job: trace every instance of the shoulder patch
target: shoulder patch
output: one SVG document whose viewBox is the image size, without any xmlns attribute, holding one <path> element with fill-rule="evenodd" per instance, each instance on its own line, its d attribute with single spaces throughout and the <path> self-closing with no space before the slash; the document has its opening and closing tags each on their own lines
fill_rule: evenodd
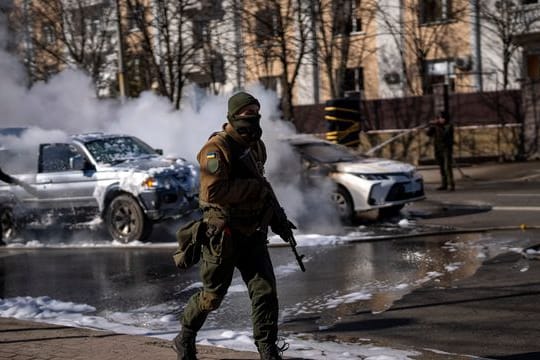
<svg viewBox="0 0 540 360">
<path fill-rule="evenodd" d="M 206 166 L 208 171 L 213 174 L 217 172 L 219 168 L 220 163 L 218 153 L 216 152 L 208 152 L 206 155 Z"/>
</svg>

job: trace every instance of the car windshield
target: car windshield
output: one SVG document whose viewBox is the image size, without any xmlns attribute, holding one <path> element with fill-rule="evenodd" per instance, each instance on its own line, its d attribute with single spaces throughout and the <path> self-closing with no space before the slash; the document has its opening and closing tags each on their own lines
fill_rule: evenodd
<svg viewBox="0 0 540 360">
<path fill-rule="evenodd" d="M 132 137 L 115 137 L 113 138 L 109 138 L 93 140 L 85 143 L 85 145 L 97 162 L 102 163 L 113 164 L 143 156 L 156 155 L 156 151 L 140 140 Z"/>
<path fill-rule="evenodd" d="M 323 163 L 330 163 L 352 161 L 358 159 L 359 155 L 355 154 L 347 148 L 330 144 L 324 143 L 311 143 L 309 144 L 302 144 L 296 145 L 299 150 L 301 154 L 314 160 Z"/>
</svg>

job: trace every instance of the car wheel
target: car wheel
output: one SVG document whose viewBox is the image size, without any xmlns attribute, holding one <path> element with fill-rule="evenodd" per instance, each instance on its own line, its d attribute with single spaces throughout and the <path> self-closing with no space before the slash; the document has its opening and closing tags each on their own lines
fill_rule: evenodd
<svg viewBox="0 0 540 360">
<path fill-rule="evenodd" d="M 16 236 L 17 230 L 17 225 L 14 218 L 12 210 L 9 208 L 2 208 L 0 211 L 0 229 L 1 231 L 0 244 L 5 243 L 12 239 Z"/>
<path fill-rule="evenodd" d="M 128 195 L 121 195 L 114 198 L 110 203 L 106 211 L 105 220 L 107 228 L 112 238 L 123 243 L 127 243 L 136 240 L 144 241 L 150 236 L 152 229 L 152 222 L 147 218 L 138 202 L 132 197 Z"/>
<path fill-rule="evenodd" d="M 397 205 L 389 207 L 379 209 L 379 219 L 391 218 L 392 217 L 398 216 L 401 210 L 404 206 L 403 204 L 401 205 Z"/>
<path fill-rule="evenodd" d="M 340 186 L 336 191 L 332 193 L 332 198 L 331 198 L 333 202 L 336 207 L 340 220 L 346 224 L 351 224 L 354 218 L 353 202 L 351 197 L 349 193 L 345 188 Z"/>
</svg>

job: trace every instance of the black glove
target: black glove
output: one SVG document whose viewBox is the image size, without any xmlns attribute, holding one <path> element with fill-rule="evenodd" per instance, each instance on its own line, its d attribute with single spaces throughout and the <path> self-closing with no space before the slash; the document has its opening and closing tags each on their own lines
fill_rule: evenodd
<svg viewBox="0 0 540 360">
<path fill-rule="evenodd" d="M 270 227 L 273 232 L 281 237 L 285 242 L 289 242 L 292 237 L 292 230 L 297 228 L 292 222 L 288 220 L 284 211 L 281 207 L 274 212 L 274 215 L 270 224 Z"/>
</svg>

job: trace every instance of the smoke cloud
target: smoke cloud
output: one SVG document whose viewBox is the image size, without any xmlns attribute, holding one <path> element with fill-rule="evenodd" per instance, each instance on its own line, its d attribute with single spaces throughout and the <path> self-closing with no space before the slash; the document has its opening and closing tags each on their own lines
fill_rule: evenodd
<svg viewBox="0 0 540 360">
<path fill-rule="evenodd" d="M 0 137 L 0 146 L 8 147 L 20 153 L 37 154 L 39 143 L 64 141 L 69 135 L 86 132 L 122 133 L 137 136 L 152 146 L 164 150 L 165 155 L 178 156 L 196 163 L 196 155 L 210 134 L 221 129 L 222 124 L 226 122 L 227 100 L 231 94 L 206 96 L 194 106 L 196 97 L 187 96 L 180 111 L 175 110 L 167 99 L 150 92 L 143 93 L 140 97 L 126 100 L 123 105 L 115 100 L 98 100 L 91 79 L 82 72 L 70 69 L 63 71 L 46 82 L 36 83 L 28 90 L 24 67 L 14 56 L 4 51 L 6 35 L 5 24 L 0 24 L 0 77 L 0 108 L 2 112 L 1 127 L 28 127 L 22 138 Z M 268 150 L 267 176 L 274 185 L 276 192 L 289 216 L 295 221 L 317 224 L 338 224 L 335 212 L 329 201 L 331 184 L 327 182 L 311 193 L 303 188 L 299 175 L 292 180 L 283 181 L 280 174 L 286 169 L 288 173 L 300 174 L 300 161 L 290 161 L 298 158 L 282 139 L 296 134 L 292 123 L 281 121 L 276 94 L 257 85 L 246 89 L 260 100 L 261 106 L 263 137 Z M 36 169 L 36 159 L 24 164 L 17 156 L 17 164 L 0 164 L 3 168 L 16 169 L 27 168 Z M 196 94 L 196 88 L 186 92 Z"/>
</svg>

